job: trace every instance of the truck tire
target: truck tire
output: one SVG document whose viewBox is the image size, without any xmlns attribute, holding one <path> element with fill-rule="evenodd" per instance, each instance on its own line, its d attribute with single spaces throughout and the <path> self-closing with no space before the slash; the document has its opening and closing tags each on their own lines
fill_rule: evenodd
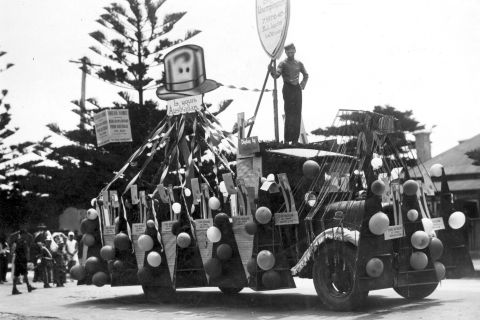
<svg viewBox="0 0 480 320">
<path fill-rule="evenodd" d="M 234 294 L 238 294 L 242 289 L 243 291 L 243 287 L 238 288 L 230 287 L 219 287 L 220 290 L 225 294 L 229 294 L 233 295 Z"/>
<path fill-rule="evenodd" d="M 434 283 L 432 284 L 418 285 L 403 287 L 394 287 L 394 290 L 401 296 L 407 299 L 412 300 L 419 300 L 424 298 L 428 296 L 433 293 L 437 287 L 439 283 Z"/>
<path fill-rule="evenodd" d="M 356 248 L 352 245 L 341 242 L 337 244 L 330 242 L 324 245 L 320 250 L 320 254 L 316 255 L 312 273 L 314 285 L 318 296 L 324 305 L 331 310 L 340 311 L 347 311 L 356 309 L 364 303 L 368 295 L 368 290 L 361 290 L 354 276 L 356 268 L 355 264 L 356 254 Z M 341 251 L 337 250 L 341 247 Z"/>
</svg>

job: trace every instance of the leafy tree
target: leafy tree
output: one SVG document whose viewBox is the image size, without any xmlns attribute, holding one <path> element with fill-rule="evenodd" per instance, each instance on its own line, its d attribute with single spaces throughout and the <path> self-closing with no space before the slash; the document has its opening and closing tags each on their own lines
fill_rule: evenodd
<svg viewBox="0 0 480 320">
<path fill-rule="evenodd" d="M 106 12 L 96 21 L 104 28 L 90 33 L 91 37 L 95 39 L 102 47 L 90 46 L 91 50 L 109 60 L 110 64 L 103 66 L 95 73 L 102 79 L 116 85 L 137 91 L 138 95 L 138 104 L 142 107 L 144 103 L 144 91 L 153 88 L 163 80 L 155 80 L 147 74 L 150 69 L 161 64 L 164 50 L 194 36 L 200 32 L 199 30 L 188 31 L 182 39 L 169 39 L 168 35 L 178 21 L 185 16 L 186 12 L 169 13 L 160 21 L 157 13 L 166 0 L 155 1 L 149 0 L 140 1 L 136 0 L 125 0 L 125 6 L 119 3 L 113 3 L 104 8 Z"/>
</svg>

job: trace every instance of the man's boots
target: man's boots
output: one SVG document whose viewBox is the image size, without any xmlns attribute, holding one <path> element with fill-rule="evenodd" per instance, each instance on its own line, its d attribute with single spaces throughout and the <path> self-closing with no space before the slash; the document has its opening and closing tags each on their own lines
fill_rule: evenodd
<svg viewBox="0 0 480 320">
<path fill-rule="evenodd" d="M 27 288 L 28 288 L 28 292 L 33 292 L 31 291 L 38 289 L 30 285 L 28 285 Z"/>
<path fill-rule="evenodd" d="M 17 295 L 22 293 L 15 287 L 13 287 L 12 291 L 12 295 Z"/>
</svg>

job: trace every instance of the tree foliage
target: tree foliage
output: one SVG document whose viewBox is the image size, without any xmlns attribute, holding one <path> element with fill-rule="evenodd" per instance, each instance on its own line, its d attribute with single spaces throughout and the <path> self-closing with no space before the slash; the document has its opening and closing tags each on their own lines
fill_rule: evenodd
<svg viewBox="0 0 480 320">
<path fill-rule="evenodd" d="M 470 159 L 474 160 L 473 164 L 479 166 L 480 166 L 480 148 L 479 148 L 467 152 L 466 154 Z"/>
</svg>

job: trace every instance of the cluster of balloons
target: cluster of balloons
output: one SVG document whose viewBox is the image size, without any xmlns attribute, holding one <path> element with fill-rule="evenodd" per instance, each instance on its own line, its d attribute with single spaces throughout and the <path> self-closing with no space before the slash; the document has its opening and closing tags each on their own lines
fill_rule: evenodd
<svg viewBox="0 0 480 320">
<path fill-rule="evenodd" d="M 258 253 L 256 258 L 252 257 L 247 264 L 247 270 L 251 276 L 257 274 L 257 268 L 259 268 L 263 271 L 266 271 L 262 275 L 262 282 L 264 286 L 268 289 L 274 289 L 279 287 L 281 283 L 281 276 L 276 270 L 272 270 L 276 263 L 275 257 L 271 251 L 267 250 L 263 250 Z"/>
</svg>

